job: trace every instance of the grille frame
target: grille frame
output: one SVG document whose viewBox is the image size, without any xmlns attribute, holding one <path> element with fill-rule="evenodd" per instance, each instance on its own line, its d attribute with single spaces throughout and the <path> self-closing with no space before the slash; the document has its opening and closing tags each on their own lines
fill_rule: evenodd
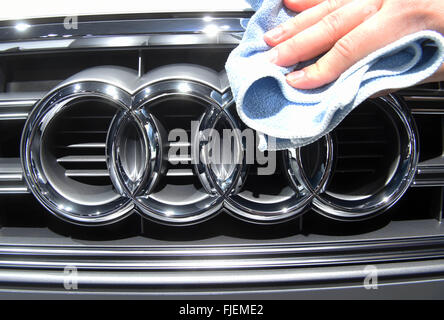
<svg viewBox="0 0 444 320">
<path fill-rule="evenodd" d="M 391 229 L 385 229 L 378 235 L 364 233 L 360 236 L 307 237 L 307 241 L 285 237 L 265 240 L 251 239 L 246 240 L 235 234 L 227 245 L 222 237 L 199 242 L 179 241 L 163 242 L 147 241 L 146 234 L 130 244 L 126 241 L 80 241 L 62 234 L 56 235 L 35 230 L 27 237 L 22 237 L 30 232 L 28 227 L 15 231 L 4 225 L 0 239 L 1 265 L 2 277 L 0 282 L 11 288 L 30 289 L 38 286 L 42 292 L 63 286 L 58 275 L 62 275 L 64 265 L 79 263 L 88 259 L 92 265 L 79 267 L 80 272 L 88 272 L 90 289 L 99 282 L 93 275 L 96 271 L 109 271 L 113 268 L 123 265 L 123 260 L 133 253 L 141 259 L 133 264 L 142 274 L 158 277 L 157 284 L 165 285 L 170 278 L 156 272 L 161 268 L 166 268 L 167 264 L 158 264 L 149 258 L 161 256 L 177 259 L 176 270 L 181 272 L 176 279 L 185 278 L 191 275 L 190 266 L 196 266 L 212 257 L 218 257 L 205 274 L 215 291 L 221 293 L 224 285 L 218 286 L 221 274 L 235 276 L 241 268 L 255 268 L 263 276 L 263 270 L 268 270 L 267 281 L 273 291 L 284 286 L 306 288 L 307 283 L 303 281 L 281 284 L 272 281 L 282 273 L 283 268 L 288 267 L 294 276 L 305 265 L 307 274 L 311 274 L 314 261 L 318 261 L 317 270 L 327 272 L 326 265 L 335 266 L 337 272 L 355 272 L 366 264 L 373 263 L 382 267 L 383 262 L 399 262 L 399 268 L 389 270 L 390 275 L 399 275 L 401 269 L 415 262 L 424 267 L 412 272 L 418 276 L 438 259 L 443 258 L 442 228 L 437 225 L 439 221 L 427 220 L 426 226 L 420 221 L 405 223 L 394 222 Z M 56 46 L 43 49 L 43 42 L 32 49 L 28 46 L 20 47 L 21 40 L 8 44 L 9 48 L 21 47 L 17 51 L 37 52 L 41 50 L 54 50 Z M 140 41 L 129 46 L 139 47 L 172 45 L 172 34 L 169 41 L 148 43 L 146 35 L 139 38 Z M 84 49 L 107 48 L 104 39 L 94 39 L 101 45 L 93 46 L 91 40 L 87 40 L 88 44 Z M 224 45 L 224 39 L 214 36 L 208 41 L 202 41 L 201 44 Z M 102 278 L 101 285 L 108 284 L 105 290 L 103 286 L 99 290 L 110 292 L 116 283 Z M 171 292 L 184 291 L 180 284 L 169 282 L 170 286 L 165 286 Z M 72 47 L 62 47 L 60 51 L 81 50 L 81 40 Z M 442 276 L 443 272 L 433 268 L 431 272 L 422 274 L 428 277 Z M 245 288 L 248 275 L 247 269 L 237 284 Z M 108 265 L 98 263 L 105 256 L 114 261 Z M 195 259 L 190 263 L 182 260 L 184 256 L 191 254 Z M 291 251 L 295 252 L 302 260 L 291 260 Z M 51 280 L 45 281 L 49 268 L 53 269 Z M 146 288 L 154 283 L 145 281 L 139 288 Z M 232 268 L 223 261 L 229 254 Z M 250 293 L 259 291 L 258 287 L 252 287 Z M 201 40 L 208 37 L 198 31 Z M 326 275 L 316 280 L 332 279 Z M 22 235 L 8 238 L 8 234 L 21 234 Z M 200 294 L 204 294 L 199 288 L 193 287 Z M 247 251 L 248 259 L 241 258 Z M 259 282 L 254 285 L 264 285 L 265 281 Z M 414 233 L 415 228 L 424 232 Z M 441 219 L 439 215 L 430 219 Z M 352 252 L 357 259 L 351 259 Z M 158 287 L 152 291 L 158 294 Z M 70 261 L 62 257 L 71 257 Z M 181 44 L 190 45 L 189 41 Z M 301 218 L 301 229 L 304 222 Z M 328 251 L 332 255 L 324 255 Z M 48 241 L 52 237 L 54 241 Z"/>
</svg>

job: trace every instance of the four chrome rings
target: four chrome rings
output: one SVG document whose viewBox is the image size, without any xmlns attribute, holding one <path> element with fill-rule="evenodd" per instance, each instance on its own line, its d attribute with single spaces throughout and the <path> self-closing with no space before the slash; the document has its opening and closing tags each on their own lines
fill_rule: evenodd
<svg viewBox="0 0 444 320">
<path fill-rule="evenodd" d="M 417 161 L 417 152 L 415 128 L 407 110 L 393 100 L 385 100 L 396 116 L 402 136 L 405 142 L 395 180 L 389 183 L 385 189 L 370 199 L 358 202 L 346 201 L 333 197 L 326 192 L 332 169 L 333 141 L 329 134 L 316 143 L 317 165 L 308 172 L 301 156 L 305 149 L 290 150 L 285 153 L 283 167 L 289 182 L 289 188 L 276 200 L 259 203 L 241 190 L 247 176 L 249 164 L 246 163 L 245 148 L 240 131 L 242 127 L 235 114 L 231 96 L 205 83 L 192 80 L 165 79 L 146 86 L 132 94 L 116 85 L 97 81 L 83 81 L 70 83 L 57 89 L 40 102 L 29 117 L 23 133 L 21 153 L 25 177 L 31 191 L 46 208 L 60 218 L 73 223 L 85 225 L 99 225 L 113 223 L 136 211 L 145 217 L 165 224 L 184 225 L 201 222 L 215 215 L 224 207 L 232 214 L 241 219 L 257 223 L 272 223 L 284 221 L 302 214 L 310 206 L 320 213 L 336 219 L 347 220 L 363 219 L 383 211 L 395 203 L 407 189 L 413 178 Z M 108 102 L 116 111 L 107 134 L 106 145 L 106 162 L 112 186 L 91 186 L 78 184 L 61 174 L 52 165 L 54 160 L 44 152 L 47 129 L 60 113 L 81 99 L 97 99 Z M 166 176 L 165 165 L 168 144 L 165 130 L 151 110 L 151 105 L 160 99 L 194 98 L 205 107 L 192 146 L 193 172 L 198 178 L 203 188 L 192 201 L 174 203 L 166 201 L 155 193 L 156 185 Z M 232 165 L 222 170 L 219 165 L 208 160 L 206 131 L 217 126 L 233 130 L 234 138 Z"/>
</svg>

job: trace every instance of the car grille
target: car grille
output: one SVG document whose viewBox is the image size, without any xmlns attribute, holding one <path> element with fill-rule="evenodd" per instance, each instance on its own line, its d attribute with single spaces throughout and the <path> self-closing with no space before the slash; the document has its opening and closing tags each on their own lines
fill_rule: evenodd
<svg viewBox="0 0 444 320">
<path fill-rule="evenodd" d="M 204 270 L 209 271 L 256 269 L 271 272 L 277 268 L 289 268 L 427 259 L 442 256 L 444 238 L 441 224 L 444 178 L 442 118 L 444 94 L 440 83 L 415 86 L 392 95 L 368 100 L 358 107 L 330 134 L 313 144 L 300 149 L 261 153 L 256 147 L 258 137 L 235 136 L 227 149 L 220 147 L 223 163 L 201 163 L 211 153 L 205 149 L 206 128 L 222 133 L 224 129 L 246 129 L 237 117 L 224 68 L 226 58 L 242 37 L 242 24 L 249 14 L 223 13 L 211 17 L 200 14 L 105 18 L 93 21 L 85 17 L 76 30 L 65 30 L 61 22 L 34 21 L 25 35 L 6 24 L 0 27 L 0 66 L 1 74 L 0 117 L 0 282 L 2 268 L 39 269 L 61 269 L 70 264 L 82 270 Z M 146 280 L 145 285 L 157 286 L 168 282 L 173 289 L 193 284 L 160 277 Z M 173 129 L 188 136 L 189 140 L 168 137 Z M 275 170 L 265 175 L 270 159 L 274 159 Z M 60 288 L 59 279 L 40 285 Z M 207 287 L 222 285 L 209 275 Z M 244 149 L 248 138 L 255 148 Z"/>
</svg>

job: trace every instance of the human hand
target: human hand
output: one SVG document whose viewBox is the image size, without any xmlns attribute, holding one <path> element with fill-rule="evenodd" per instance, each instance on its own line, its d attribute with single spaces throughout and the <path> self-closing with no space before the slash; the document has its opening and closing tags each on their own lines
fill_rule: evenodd
<svg viewBox="0 0 444 320">
<path fill-rule="evenodd" d="M 267 32 L 264 37 L 267 44 L 274 47 L 267 52 L 270 61 L 280 66 L 291 66 L 301 61 L 305 61 L 325 53 L 317 62 L 300 70 L 292 72 L 287 75 L 287 81 L 291 86 L 301 89 L 311 89 L 319 87 L 335 80 L 351 66 L 371 53 L 407 35 L 423 30 L 434 30 L 444 34 L 444 0 L 284 0 L 285 5 L 290 9 L 301 13 L 277 27 Z M 444 80 L 444 65 L 437 73 L 426 81 L 433 81 Z"/>
</svg>

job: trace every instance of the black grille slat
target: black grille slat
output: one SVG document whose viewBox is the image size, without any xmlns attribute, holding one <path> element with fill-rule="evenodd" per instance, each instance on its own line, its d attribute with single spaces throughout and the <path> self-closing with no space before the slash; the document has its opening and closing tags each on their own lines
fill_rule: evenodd
<svg viewBox="0 0 444 320">
<path fill-rule="evenodd" d="M 64 113 L 58 120 L 58 126 L 55 133 L 55 154 L 58 162 L 66 171 L 65 175 L 79 182 L 87 184 L 110 185 L 109 174 L 104 175 L 103 172 L 107 171 L 105 147 L 107 132 L 116 111 L 100 102 L 90 101 L 92 102 L 86 102 L 78 107 L 74 107 Z"/>
<path fill-rule="evenodd" d="M 333 174 L 329 188 L 340 193 L 352 193 L 359 192 L 361 185 L 377 185 L 376 181 L 381 181 L 382 177 L 386 175 L 385 171 L 389 165 L 387 161 L 387 156 L 393 152 L 396 145 L 395 142 L 396 132 L 393 132 L 393 124 L 382 109 L 375 105 L 369 103 L 360 106 L 353 110 L 333 132 L 335 149 L 335 162 L 333 170 Z"/>
</svg>

